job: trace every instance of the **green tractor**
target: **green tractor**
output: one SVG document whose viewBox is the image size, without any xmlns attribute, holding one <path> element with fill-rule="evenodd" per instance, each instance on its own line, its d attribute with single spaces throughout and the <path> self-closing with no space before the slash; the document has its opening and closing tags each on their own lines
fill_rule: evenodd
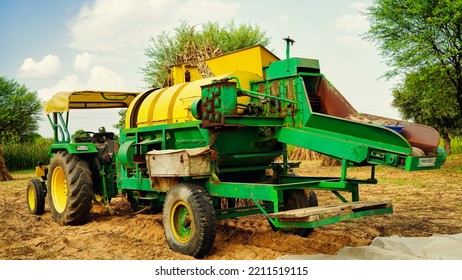
<svg viewBox="0 0 462 280">
<path fill-rule="evenodd" d="M 49 165 L 38 164 L 36 171 L 37 177 L 28 182 L 27 193 L 28 206 L 31 213 L 37 215 L 44 214 L 45 196 L 49 196 L 49 206 L 53 219 L 61 225 L 77 225 L 87 223 L 93 202 L 109 201 L 109 197 L 115 197 L 117 193 L 115 182 L 115 155 L 117 142 L 115 133 L 107 132 L 101 127 L 98 132 L 83 131 L 71 139 L 68 129 L 69 115 L 69 109 L 91 108 L 95 109 L 110 108 L 127 108 L 131 101 L 136 97 L 138 93 L 116 92 L 101 92 L 84 91 L 80 92 L 65 92 L 56 94 L 44 107 L 54 131 L 54 142 L 50 148 L 51 159 Z"/>
</svg>

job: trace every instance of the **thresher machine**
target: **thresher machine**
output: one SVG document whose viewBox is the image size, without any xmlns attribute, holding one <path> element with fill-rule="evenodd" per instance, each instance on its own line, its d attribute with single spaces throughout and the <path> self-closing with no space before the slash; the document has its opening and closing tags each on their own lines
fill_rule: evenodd
<svg viewBox="0 0 462 280">
<path fill-rule="evenodd" d="M 111 199 L 125 197 L 133 208 L 148 207 L 152 212 L 162 210 L 164 235 L 170 247 L 175 251 L 201 259 L 211 252 L 215 240 L 217 220 L 260 214 L 265 216 L 274 230 L 306 236 L 315 228 L 364 216 L 393 213 L 391 201 L 359 201 L 359 184 L 376 184 L 375 165 L 386 165 L 409 171 L 441 168 L 447 155 L 439 145 L 440 137 L 437 131 L 427 126 L 358 113 L 322 74 L 317 60 L 289 57 L 291 39 L 287 39 L 286 59 L 281 60 L 262 46 L 255 46 L 206 60 L 207 66 L 214 76 L 210 78 L 203 78 L 195 67 L 184 65 L 172 66 L 170 76 L 171 86 L 159 89 L 151 89 L 141 93 L 86 91 L 58 93 L 43 106 L 54 131 L 54 142 L 50 148 L 51 161 L 48 165 L 39 164 L 36 170 L 38 178 L 29 181 L 27 190 L 28 206 L 31 213 L 39 215 L 44 212 L 46 195 L 52 218 L 61 225 L 76 225 L 87 223 L 94 201 L 108 205 Z M 70 109 L 96 109 L 101 108 L 127 108 L 125 129 L 116 134 L 102 130 L 96 132 L 86 132 L 71 139 L 68 129 Z M 338 177 L 316 177 L 296 176 L 291 171 L 297 164 L 288 160 L 288 145 L 302 147 L 341 161 L 341 171 Z M 314 190 L 332 192 L 341 202 L 336 205 L 319 205 Z M 364 179 L 348 178 L 347 169 L 353 166 L 366 166 L 371 169 L 370 177 Z M 254 202 L 246 206 L 236 205 L 236 198 Z"/>
</svg>

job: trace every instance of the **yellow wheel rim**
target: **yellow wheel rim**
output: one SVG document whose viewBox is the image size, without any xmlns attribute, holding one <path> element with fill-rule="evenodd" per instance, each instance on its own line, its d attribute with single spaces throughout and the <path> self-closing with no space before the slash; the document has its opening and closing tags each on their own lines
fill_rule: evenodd
<svg viewBox="0 0 462 280">
<path fill-rule="evenodd" d="M 51 187 L 52 199 L 55 210 L 59 213 L 62 213 L 65 209 L 67 202 L 67 184 L 65 176 L 65 174 L 62 168 L 58 166 L 54 169 L 52 177 Z"/>
<path fill-rule="evenodd" d="M 28 192 L 28 203 L 29 207 L 31 210 L 35 210 L 36 206 L 36 195 L 35 188 L 32 186 L 30 186 Z"/>
<path fill-rule="evenodd" d="M 180 243 L 186 243 L 190 240 L 192 235 L 194 231 L 194 221 L 192 218 L 192 212 L 190 208 L 186 203 L 182 201 L 177 201 L 173 206 L 170 215 L 170 226 L 174 236 Z"/>
</svg>

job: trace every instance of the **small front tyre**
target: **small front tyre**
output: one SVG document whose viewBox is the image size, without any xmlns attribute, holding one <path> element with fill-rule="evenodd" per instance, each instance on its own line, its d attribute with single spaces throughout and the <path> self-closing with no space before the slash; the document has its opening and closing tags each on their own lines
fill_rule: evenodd
<svg viewBox="0 0 462 280">
<path fill-rule="evenodd" d="M 41 215 L 44 213 L 45 203 L 45 190 L 40 180 L 38 179 L 32 179 L 28 181 L 27 190 L 27 200 L 28 208 L 30 213 L 36 215 Z"/>
<path fill-rule="evenodd" d="M 171 249 L 177 252 L 197 258 L 203 258 L 212 250 L 216 232 L 216 225 L 213 201 L 205 189 L 197 185 L 192 184 L 180 183 L 172 188 L 167 194 L 164 204 L 163 213 L 163 227 L 167 241 Z"/>
</svg>

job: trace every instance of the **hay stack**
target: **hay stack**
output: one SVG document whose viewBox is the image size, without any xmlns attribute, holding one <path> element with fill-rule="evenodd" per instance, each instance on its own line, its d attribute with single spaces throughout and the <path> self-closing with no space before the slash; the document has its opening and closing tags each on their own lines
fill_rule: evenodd
<svg viewBox="0 0 462 280">
<path fill-rule="evenodd" d="M 326 167 L 333 166 L 341 166 L 341 161 L 328 157 L 323 155 L 322 158 L 320 166 Z"/>
<path fill-rule="evenodd" d="M 293 150 L 292 154 L 288 157 L 292 160 L 319 160 L 324 156 L 318 153 L 304 148 L 296 147 Z"/>
<path fill-rule="evenodd" d="M 321 162 L 320 166 L 340 166 L 341 162 L 316 152 L 306 149 L 298 147 L 295 147 L 292 153 L 289 157 L 292 160 L 321 160 Z"/>
</svg>

